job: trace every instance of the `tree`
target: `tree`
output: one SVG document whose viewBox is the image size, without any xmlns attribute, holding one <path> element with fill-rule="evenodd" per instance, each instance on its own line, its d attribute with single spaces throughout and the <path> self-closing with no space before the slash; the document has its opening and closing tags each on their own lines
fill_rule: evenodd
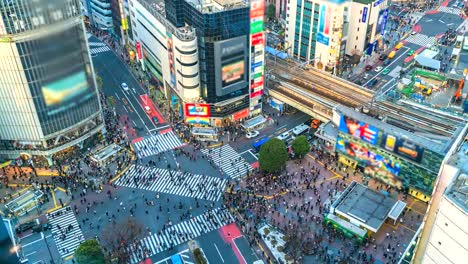
<svg viewBox="0 0 468 264">
<path fill-rule="evenodd" d="M 268 173 L 272 172 L 276 172 L 283 168 L 286 163 L 288 159 L 288 155 L 285 143 L 281 140 L 277 138 L 272 138 L 262 145 L 259 155 L 259 162 L 260 168 L 264 171 Z"/>
<path fill-rule="evenodd" d="M 268 19 L 272 19 L 275 18 L 276 8 L 274 4 L 269 4 L 267 8 L 267 17 Z"/>
<path fill-rule="evenodd" d="M 103 80 L 101 76 L 100 78 L 100 76 L 96 74 L 95 76 L 96 78 L 97 87 L 99 91 L 101 91 L 103 87 Z"/>
<path fill-rule="evenodd" d="M 78 263 L 81 264 L 102 264 L 106 263 L 105 258 L 105 256 L 100 245 L 99 244 L 97 240 L 91 239 L 92 240 L 87 240 L 80 244 L 75 253 L 75 257 Z"/>
<path fill-rule="evenodd" d="M 128 218 L 120 222 L 107 225 L 102 234 L 102 240 L 104 243 L 106 249 L 110 255 L 112 259 L 117 259 L 118 263 L 126 263 L 130 262 L 130 255 L 133 254 L 143 257 L 144 248 L 138 243 L 133 243 L 140 239 L 143 233 L 143 226 L 138 222 L 132 218 Z"/>
<path fill-rule="evenodd" d="M 305 156 L 310 150 L 310 145 L 308 141 L 307 140 L 306 136 L 302 135 L 295 138 L 292 144 L 292 150 L 293 150 L 295 155 L 299 156 L 301 158 Z"/>
<path fill-rule="evenodd" d="M 107 105 L 110 107 L 114 107 L 116 104 L 116 99 L 112 96 L 108 96 L 107 99 Z"/>
</svg>

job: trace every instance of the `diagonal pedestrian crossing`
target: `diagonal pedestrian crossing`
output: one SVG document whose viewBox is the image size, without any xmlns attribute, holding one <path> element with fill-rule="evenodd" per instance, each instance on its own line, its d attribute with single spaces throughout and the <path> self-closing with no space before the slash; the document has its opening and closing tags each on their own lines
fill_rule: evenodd
<svg viewBox="0 0 468 264">
<path fill-rule="evenodd" d="M 142 189 L 150 191 L 164 193 L 200 199 L 212 201 L 218 201 L 223 193 L 228 180 L 215 177 L 193 174 L 185 172 L 175 171 L 159 168 L 134 165 L 128 169 L 126 173 L 119 178 L 115 183 L 119 186 Z"/>
<path fill-rule="evenodd" d="M 137 154 L 140 158 L 158 154 L 162 152 L 180 147 L 185 145 L 177 136 L 173 131 L 171 131 L 161 134 L 151 135 L 153 136 L 144 137 L 143 140 L 134 143 L 135 150 L 137 151 Z"/>
<path fill-rule="evenodd" d="M 48 220 L 52 227 L 51 231 L 59 252 L 62 258 L 65 258 L 69 256 L 73 255 L 76 249 L 84 239 L 82 232 L 80 228 L 77 220 L 73 212 L 71 207 L 67 206 L 51 213 L 48 213 L 47 216 Z"/>
<path fill-rule="evenodd" d="M 202 153 L 208 157 L 213 163 L 221 169 L 223 173 L 231 178 L 236 178 L 241 177 L 245 175 L 254 168 L 243 159 L 238 152 L 233 149 L 230 145 L 226 144 L 218 148 L 208 149 L 201 149 Z"/>
<path fill-rule="evenodd" d="M 144 259 L 152 256 L 166 250 L 187 242 L 195 238 L 220 228 L 236 221 L 227 208 L 216 208 L 205 212 L 202 214 L 164 229 L 156 234 L 153 234 L 142 239 L 138 242 L 130 245 L 128 250 L 132 252 L 131 259 L 131 263 L 136 263 Z"/>
</svg>

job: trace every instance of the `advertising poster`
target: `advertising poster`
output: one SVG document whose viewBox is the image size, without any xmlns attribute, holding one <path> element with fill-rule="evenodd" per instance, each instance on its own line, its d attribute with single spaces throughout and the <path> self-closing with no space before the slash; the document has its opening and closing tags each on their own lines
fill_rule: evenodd
<svg viewBox="0 0 468 264">
<path fill-rule="evenodd" d="M 347 133 L 355 137 L 363 140 L 373 145 L 377 144 L 378 137 L 379 131 L 377 128 L 370 125 L 364 122 L 348 117 L 341 115 L 340 119 L 339 130 L 343 132 Z"/>
<path fill-rule="evenodd" d="M 221 70 L 222 74 L 221 73 L 222 79 L 222 86 L 225 87 L 230 85 L 240 80 L 242 80 L 245 73 L 245 63 L 243 59 L 241 59 L 241 60 L 224 65 L 223 65 Z"/>
<path fill-rule="evenodd" d="M 140 42 L 137 42 L 136 44 L 137 54 L 138 56 L 138 60 L 141 60 L 142 58 L 142 53 L 141 46 Z"/>
<path fill-rule="evenodd" d="M 328 46 L 330 37 L 329 36 L 330 25 L 331 9 L 329 6 L 328 8 L 324 5 L 322 5 L 320 10 L 319 29 L 317 35 L 317 42 Z"/>
<path fill-rule="evenodd" d="M 208 104 L 185 104 L 186 116 L 193 117 L 210 117 L 210 105 Z"/>
<path fill-rule="evenodd" d="M 253 0 L 251 1 L 250 14 L 250 18 L 252 19 L 257 18 L 261 18 L 262 20 L 264 16 L 265 2 L 262 0 Z"/>
<path fill-rule="evenodd" d="M 393 152 L 403 157 L 407 158 L 416 162 L 420 162 L 424 151 L 424 148 L 405 139 L 401 138 L 388 134 L 383 134 L 381 146 L 385 149 Z"/>
<path fill-rule="evenodd" d="M 233 92 L 248 86 L 248 56 L 248 44 L 246 36 L 242 36 L 226 40 L 215 42 L 214 46 L 215 56 L 215 68 L 219 69 L 216 73 L 216 93 L 219 97 Z"/>
<path fill-rule="evenodd" d="M 386 10 L 381 10 L 379 13 L 378 22 L 377 20 L 376 34 L 379 34 L 383 36 L 384 34 L 387 21 L 388 13 L 388 9 L 384 9 Z"/>
<path fill-rule="evenodd" d="M 50 115 L 66 110 L 69 108 L 74 106 L 80 102 L 85 100 L 92 96 L 92 93 L 88 92 L 89 88 L 85 71 L 81 71 L 70 75 L 64 78 L 47 83 L 43 86 L 41 88 L 45 104 L 51 110 L 47 112 Z"/>
<path fill-rule="evenodd" d="M 262 45 L 264 44 L 263 33 L 264 32 L 260 32 L 260 33 L 253 34 L 251 38 L 252 38 L 251 45 L 254 46 L 258 45 Z"/>
<path fill-rule="evenodd" d="M 170 79 L 170 83 L 173 89 L 174 89 L 177 91 L 176 79 L 174 63 L 173 46 L 172 38 L 172 34 L 171 33 L 167 31 L 167 35 L 166 33 L 167 39 L 167 43 L 168 59 L 169 63 Z"/>
<path fill-rule="evenodd" d="M 205 125 L 209 125 L 210 123 L 210 119 L 207 117 L 187 117 L 185 120 L 186 123 L 191 124 Z"/>
<path fill-rule="evenodd" d="M 384 182 L 400 189 L 401 189 L 402 185 L 401 180 L 397 177 L 400 173 L 401 165 L 392 160 L 390 157 L 386 157 L 373 152 L 362 145 L 351 142 L 344 138 L 338 136 L 337 141 L 336 150 L 358 161 L 359 163 L 364 165 L 365 170 L 364 170 L 367 175 L 370 175 Z"/>
<path fill-rule="evenodd" d="M 361 21 L 362 23 L 366 23 L 368 11 L 368 7 L 364 7 L 362 13 L 362 17 Z"/>
</svg>

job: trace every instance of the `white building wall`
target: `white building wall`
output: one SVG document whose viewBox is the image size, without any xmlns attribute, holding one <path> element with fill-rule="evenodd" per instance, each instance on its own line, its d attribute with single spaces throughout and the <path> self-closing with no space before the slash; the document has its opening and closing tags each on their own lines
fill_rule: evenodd
<svg viewBox="0 0 468 264">
<path fill-rule="evenodd" d="M 200 96 L 199 66 L 198 63 L 198 54 L 197 39 L 189 41 L 182 41 L 178 39 L 173 35 L 174 51 L 174 58 L 176 77 L 176 89 L 183 101 L 193 101 L 197 100 Z M 192 66 L 187 66 L 187 64 L 195 64 Z"/>
<path fill-rule="evenodd" d="M 0 139 L 7 140 L 38 141 L 43 138 L 42 130 L 38 118 L 36 114 L 35 107 L 23 69 L 15 43 L 4 42 L 0 42 L 0 111 L 3 115 L 0 115 Z"/>
<path fill-rule="evenodd" d="M 466 263 L 466 258 L 468 255 L 468 248 L 466 245 L 466 241 L 468 241 L 468 215 L 466 211 L 455 204 L 445 196 L 444 196 L 441 201 L 435 222 L 429 240 L 423 260 L 423 263 L 435 263 L 439 264 L 450 263 Z"/>
</svg>

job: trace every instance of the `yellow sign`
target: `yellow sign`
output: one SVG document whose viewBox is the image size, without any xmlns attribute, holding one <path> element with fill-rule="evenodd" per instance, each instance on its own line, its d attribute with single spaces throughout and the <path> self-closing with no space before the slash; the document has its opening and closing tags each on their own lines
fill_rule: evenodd
<svg viewBox="0 0 468 264">
<path fill-rule="evenodd" d="M 128 22 L 127 18 L 122 18 L 121 25 L 122 23 L 122 30 L 128 30 Z"/>
<path fill-rule="evenodd" d="M 0 164 L 0 168 L 3 168 L 9 166 L 11 163 L 11 161 L 8 161 L 4 162 Z"/>
</svg>

